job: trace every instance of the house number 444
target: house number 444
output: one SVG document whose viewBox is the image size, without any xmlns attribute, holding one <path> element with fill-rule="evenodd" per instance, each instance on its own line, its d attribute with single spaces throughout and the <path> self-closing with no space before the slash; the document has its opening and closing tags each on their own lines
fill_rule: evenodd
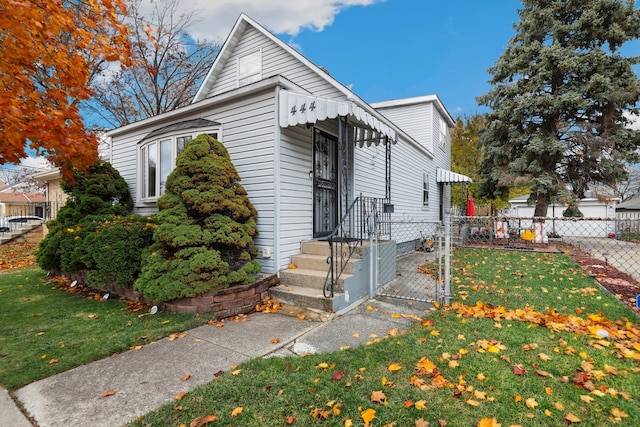
<svg viewBox="0 0 640 427">
<path fill-rule="evenodd" d="M 297 114 L 298 112 L 303 113 L 307 110 L 306 103 L 304 103 L 300 105 L 299 110 L 297 110 L 295 104 L 291 109 L 290 114 L 293 115 Z M 309 106 L 308 109 L 311 111 L 315 110 L 316 106 L 314 101 L 312 101 Z"/>
</svg>

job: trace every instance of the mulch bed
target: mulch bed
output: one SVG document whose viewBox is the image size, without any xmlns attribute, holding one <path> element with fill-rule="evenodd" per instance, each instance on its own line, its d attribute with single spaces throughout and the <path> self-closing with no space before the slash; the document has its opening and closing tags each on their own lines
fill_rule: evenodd
<svg viewBox="0 0 640 427">
<path fill-rule="evenodd" d="M 631 276 L 621 271 L 604 261 L 590 257 L 589 253 L 570 245 L 563 244 L 562 250 L 575 262 L 578 264 L 594 278 L 600 286 L 614 295 L 623 303 L 632 309 L 636 314 L 640 315 L 640 311 L 636 307 L 636 298 L 640 293 L 640 282 Z"/>
</svg>

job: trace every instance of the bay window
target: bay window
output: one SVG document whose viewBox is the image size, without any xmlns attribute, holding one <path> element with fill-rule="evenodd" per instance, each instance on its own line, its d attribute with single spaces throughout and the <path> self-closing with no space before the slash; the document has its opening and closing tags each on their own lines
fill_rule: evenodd
<svg viewBox="0 0 640 427">
<path fill-rule="evenodd" d="M 218 139 L 219 124 L 208 120 L 197 119 L 189 121 L 177 123 L 152 132 L 141 141 L 139 148 L 140 170 L 139 174 L 140 180 L 140 196 L 141 200 L 154 201 L 165 192 L 167 178 L 176 165 L 176 158 L 184 149 L 188 141 L 200 134 L 207 134 Z M 189 129 L 189 125 L 197 124 L 199 129 Z M 208 128 L 203 129 L 202 125 L 207 125 Z"/>
</svg>

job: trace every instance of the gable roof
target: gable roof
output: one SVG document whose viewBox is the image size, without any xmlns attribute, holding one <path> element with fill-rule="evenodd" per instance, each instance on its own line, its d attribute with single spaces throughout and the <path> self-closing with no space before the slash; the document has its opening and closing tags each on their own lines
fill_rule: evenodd
<svg viewBox="0 0 640 427">
<path fill-rule="evenodd" d="M 0 192 L 0 203 L 24 203 L 45 202 L 45 195 L 41 193 L 28 193 L 6 192 Z"/>
<path fill-rule="evenodd" d="M 635 196 L 631 198 L 630 198 L 619 204 L 618 204 L 617 208 L 621 210 L 640 210 L 640 196 Z"/>
<path fill-rule="evenodd" d="M 217 78 L 222 71 L 248 27 L 251 26 L 281 48 L 301 62 L 342 93 L 350 100 L 355 97 L 363 104 L 367 104 L 362 100 L 353 92 L 333 77 L 322 68 L 318 66 L 294 49 L 247 15 L 243 13 L 238 18 L 208 73 L 195 96 L 192 102 L 192 104 L 205 99 Z"/>
<path fill-rule="evenodd" d="M 340 108 L 339 116 L 349 115 L 354 117 L 365 125 L 373 128 L 376 135 L 382 134 L 388 136 L 395 144 L 398 132 L 411 139 L 411 138 L 370 105 L 320 67 L 315 64 L 248 16 L 242 13 L 236 22 L 192 102 L 196 103 L 205 99 L 225 66 L 248 27 L 252 27 L 318 75 L 346 97 L 346 101 L 341 101 L 315 97 L 311 94 L 302 94 L 296 93 L 282 94 L 282 101 L 291 101 L 297 97 L 308 97 L 310 102 L 316 101 L 324 105 L 330 105 L 336 101 L 336 108 Z M 286 118 L 280 113 L 280 124 L 284 126 L 306 123 L 307 117 L 298 113 L 292 118 Z M 313 119 L 335 118 L 332 114 L 318 116 L 314 112 Z M 289 104 L 281 103 L 281 111 L 289 111 Z"/>
</svg>

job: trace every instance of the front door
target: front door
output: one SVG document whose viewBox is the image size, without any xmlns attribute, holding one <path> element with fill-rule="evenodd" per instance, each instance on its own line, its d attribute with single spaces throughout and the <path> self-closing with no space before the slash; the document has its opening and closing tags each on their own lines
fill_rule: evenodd
<svg viewBox="0 0 640 427">
<path fill-rule="evenodd" d="M 318 129 L 314 129 L 313 144 L 314 148 L 313 153 L 313 196 L 314 200 L 313 223 L 314 238 L 328 236 L 335 228 L 338 222 L 338 142 L 337 138 Z"/>
</svg>

